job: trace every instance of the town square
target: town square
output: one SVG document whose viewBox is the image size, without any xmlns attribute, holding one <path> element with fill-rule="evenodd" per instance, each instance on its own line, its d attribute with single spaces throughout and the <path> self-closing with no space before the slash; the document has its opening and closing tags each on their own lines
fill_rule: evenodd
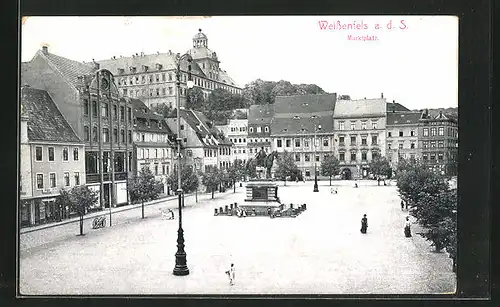
<svg viewBox="0 0 500 307">
<path fill-rule="evenodd" d="M 20 144 L 19 167 L 19 295 L 342 294 L 451 294 L 457 290 L 458 139 L 457 73 L 457 20 L 452 18 L 398 17 L 406 26 L 376 34 L 368 27 L 352 27 L 350 34 L 321 30 L 321 21 L 313 16 L 230 16 L 209 18 L 105 17 L 23 17 L 23 45 L 19 87 Z M 113 38 L 96 37 L 91 45 L 75 38 L 77 34 L 105 28 L 118 30 Z M 361 22 L 368 24 L 392 22 L 383 16 L 365 16 Z M 430 40 L 437 46 L 432 56 L 420 46 Z M 344 24 L 358 23 L 362 20 L 347 16 L 335 19 Z M 290 30 L 286 34 L 272 26 L 278 21 Z M 327 60 L 317 50 L 336 50 Z M 304 54 L 317 55 L 318 61 L 301 59 Z M 268 50 L 283 50 L 276 58 Z M 300 29 L 309 29 L 308 35 L 298 35 Z"/>
</svg>

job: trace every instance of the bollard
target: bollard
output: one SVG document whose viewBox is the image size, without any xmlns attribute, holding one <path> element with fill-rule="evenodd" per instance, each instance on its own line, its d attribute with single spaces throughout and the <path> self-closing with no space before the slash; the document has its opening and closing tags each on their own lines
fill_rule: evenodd
<svg viewBox="0 0 500 307">
<path fill-rule="evenodd" d="M 217 216 L 218 214 L 218 210 L 216 207 L 214 210 L 214 215 Z"/>
<path fill-rule="evenodd" d="M 219 214 L 222 214 L 223 213 L 223 209 L 221 206 L 219 209 Z"/>
<path fill-rule="evenodd" d="M 225 205 L 224 209 L 224 213 L 227 213 L 228 211 L 228 205 Z"/>
<path fill-rule="evenodd" d="M 233 210 L 233 204 L 231 202 L 230 207 L 230 209 Z"/>
</svg>

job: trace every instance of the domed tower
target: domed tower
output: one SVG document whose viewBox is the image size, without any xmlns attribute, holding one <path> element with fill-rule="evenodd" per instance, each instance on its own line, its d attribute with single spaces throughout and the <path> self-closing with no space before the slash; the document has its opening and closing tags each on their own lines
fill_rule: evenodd
<svg viewBox="0 0 500 307">
<path fill-rule="evenodd" d="M 187 52 L 191 55 L 193 59 L 199 66 L 206 76 L 210 79 L 215 80 L 219 79 L 219 63 L 216 53 L 212 51 L 208 48 L 208 37 L 203 33 L 201 28 L 199 31 L 193 38 L 193 47 Z"/>
</svg>

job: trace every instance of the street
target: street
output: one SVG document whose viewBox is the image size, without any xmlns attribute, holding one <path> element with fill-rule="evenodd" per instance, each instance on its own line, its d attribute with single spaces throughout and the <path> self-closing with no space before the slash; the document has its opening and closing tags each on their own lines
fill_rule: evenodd
<svg viewBox="0 0 500 307">
<path fill-rule="evenodd" d="M 286 188 L 281 181 L 278 194 L 283 204 L 307 204 L 307 210 L 296 218 L 238 217 L 214 216 L 213 209 L 236 202 L 243 203 L 245 189 L 238 187 L 235 194 L 230 191 L 211 200 L 206 194 L 198 204 L 190 206 L 183 211 L 183 225 L 189 275 L 181 278 L 172 274 L 175 263 L 178 215 L 176 210 L 175 220 L 163 220 L 158 208 L 167 207 L 163 204 L 146 207 L 146 219 L 140 220 L 140 209 L 130 210 L 135 217 L 102 229 L 89 231 L 89 226 L 85 227 L 86 236 L 78 236 L 78 224 L 72 224 L 72 234 L 51 242 L 47 237 L 42 244 L 25 243 L 21 235 L 20 274 L 20 292 L 27 295 L 136 294 L 427 294 L 455 292 L 456 280 L 451 267 L 451 261 L 445 253 L 434 253 L 429 243 L 413 232 L 413 238 L 405 238 L 403 234 L 404 217 L 409 213 L 401 211 L 399 198 L 395 186 L 377 186 L 377 181 L 358 181 L 359 188 L 353 188 L 354 181 L 333 181 L 339 192 L 331 195 L 327 180 L 320 182 L 319 193 L 313 193 L 313 182 L 287 183 Z M 226 273 L 231 263 L 235 264 L 236 271 L 235 286 L 230 286 Z M 366 236 L 359 232 L 362 215 L 367 214 L 369 228 Z M 32 234 L 29 240 L 38 242 Z M 170 200 L 172 208 L 177 203 Z M 58 226 L 51 231 L 58 232 Z"/>
</svg>

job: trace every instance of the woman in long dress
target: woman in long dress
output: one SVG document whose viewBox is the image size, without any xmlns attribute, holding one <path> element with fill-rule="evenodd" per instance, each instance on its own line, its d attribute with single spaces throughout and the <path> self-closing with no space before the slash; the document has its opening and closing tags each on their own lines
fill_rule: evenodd
<svg viewBox="0 0 500 307">
<path fill-rule="evenodd" d="M 404 231 L 405 237 L 409 237 L 413 236 L 411 234 L 411 221 L 410 223 L 409 218 L 407 215 L 405 222 Z"/>
<path fill-rule="evenodd" d="M 361 220 L 361 233 L 366 234 L 368 225 L 366 215 L 365 213 L 363 217 Z"/>
</svg>

